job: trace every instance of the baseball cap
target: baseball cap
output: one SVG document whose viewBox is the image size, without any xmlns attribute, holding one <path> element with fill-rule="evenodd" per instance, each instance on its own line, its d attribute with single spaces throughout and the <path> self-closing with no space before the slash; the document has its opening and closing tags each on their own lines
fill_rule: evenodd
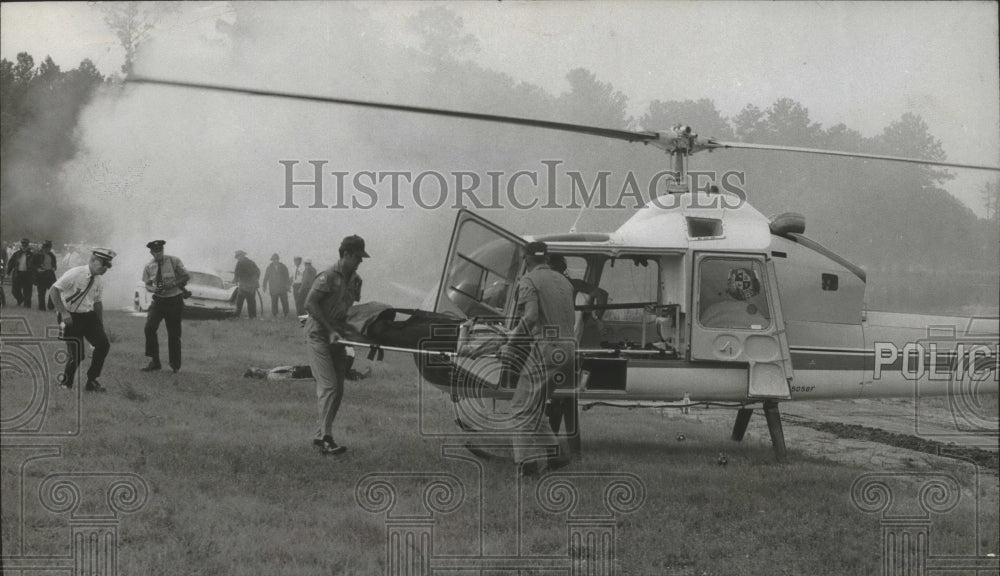
<svg viewBox="0 0 1000 576">
<path fill-rule="evenodd" d="M 370 255 L 365 250 L 365 241 L 360 236 L 352 235 L 344 238 L 340 246 L 340 251 L 360 253 L 363 258 L 370 258 Z"/>
</svg>

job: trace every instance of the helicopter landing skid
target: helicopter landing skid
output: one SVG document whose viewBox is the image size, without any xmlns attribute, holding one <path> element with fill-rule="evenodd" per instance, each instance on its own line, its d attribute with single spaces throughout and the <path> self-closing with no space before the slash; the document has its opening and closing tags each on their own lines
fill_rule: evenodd
<svg viewBox="0 0 1000 576">
<path fill-rule="evenodd" d="M 778 404 L 775 400 L 768 400 L 763 403 L 763 408 L 770 435 L 775 456 L 778 462 L 786 462 L 787 454 Z M 735 441 L 742 441 L 754 409 L 750 408 L 739 408 L 731 437 Z"/>
</svg>

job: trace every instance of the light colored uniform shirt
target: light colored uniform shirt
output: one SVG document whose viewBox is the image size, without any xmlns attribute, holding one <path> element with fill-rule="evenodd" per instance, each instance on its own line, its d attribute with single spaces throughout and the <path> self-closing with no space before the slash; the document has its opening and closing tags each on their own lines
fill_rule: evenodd
<svg viewBox="0 0 1000 576">
<path fill-rule="evenodd" d="M 344 336 L 343 332 L 346 328 L 347 314 L 352 304 L 360 300 L 362 280 L 356 273 L 346 278 L 338 261 L 331 267 L 318 275 L 310 288 L 323 294 L 319 304 L 333 322 L 335 328 Z M 310 314 L 306 324 L 306 329 L 309 334 L 321 338 L 329 338 L 329 333 L 323 323 L 316 319 Z"/>
<path fill-rule="evenodd" d="M 541 265 L 536 267 L 521 278 L 518 285 L 518 305 L 522 315 L 524 304 L 530 301 L 537 301 L 539 312 L 538 324 L 534 326 L 532 336 L 535 340 L 548 339 L 574 339 L 574 330 L 575 318 L 573 286 L 569 279 L 545 265 Z"/>
<path fill-rule="evenodd" d="M 180 259 L 174 256 L 164 255 L 160 264 L 154 259 L 145 266 L 142 279 L 145 284 L 151 284 L 156 288 L 157 271 L 158 265 L 160 268 L 160 275 L 163 283 L 175 282 L 180 277 L 186 277 L 188 274 Z M 175 286 L 165 290 L 155 295 L 163 298 L 167 298 L 176 296 L 181 294 L 182 290 L 179 286 Z"/>
<path fill-rule="evenodd" d="M 302 277 L 303 265 L 299 264 L 301 265 L 296 266 L 293 277 L 292 284 L 302 284 Z"/>
<path fill-rule="evenodd" d="M 59 289 L 65 308 L 72 313 L 84 313 L 93 311 L 95 303 L 102 301 L 102 290 L 101 275 L 91 275 L 89 264 L 72 268 L 65 273 L 54 283 L 53 287 Z"/>
</svg>

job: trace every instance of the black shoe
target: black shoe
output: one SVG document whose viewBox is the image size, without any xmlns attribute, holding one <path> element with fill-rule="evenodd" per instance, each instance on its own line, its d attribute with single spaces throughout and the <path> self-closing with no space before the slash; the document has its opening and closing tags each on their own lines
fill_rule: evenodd
<svg viewBox="0 0 1000 576">
<path fill-rule="evenodd" d="M 314 439 L 313 444 L 323 455 L 340 455 L 347 451 L 347 447 L 336 444 L 331 436 L 325 436 L 322 440 L 318 439 Z"/>
<path fill-rule="evenodd" d="M 171 368 L 172 372 L 176 374 L 180 370 L 180 366 L 175 366 L 171 365 Z"/>
<path fill-rule="evenodd" d="M 156 371 L 161 369 L 162 367 L 159 361 L 153 360 L 145 367 L 140 370 L 146 372 Z"/>
<path fill-rule="evenodd" d="M 95 392 L 102 393 L 107 391 L 96 379 L 88 379 L 88 380 L 85 386 L 85 391 L 90 392 Z"/>
</svg>

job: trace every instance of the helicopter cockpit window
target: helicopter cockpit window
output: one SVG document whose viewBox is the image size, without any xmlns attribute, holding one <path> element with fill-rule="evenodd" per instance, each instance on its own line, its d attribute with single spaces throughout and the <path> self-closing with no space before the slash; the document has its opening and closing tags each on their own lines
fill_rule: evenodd
<svg viewBox="0 0 1000 576">
<path fill-rule="evenodd" d="M 448 302 L 443 303 L 449 308 L 455 308 L 466 316 L 501 316 L 505 314 L 509 298 L 512 293 L 511 285 L 518 271 L 522 261 L 521 249 L 518 245 L 473 221 L 463 223 L 453 261 L 446 279 L 446 297 Z"/>
<path fill-rule="evenodd" d="M 705 259 L 700 266 L 699 322 L 703 327 L 754 330 L 764 330 L 770 326 L 771 316 L 763 285 L 763 271 L 759 261 L 740 259 L 713 259 Z"/>
</svg>

